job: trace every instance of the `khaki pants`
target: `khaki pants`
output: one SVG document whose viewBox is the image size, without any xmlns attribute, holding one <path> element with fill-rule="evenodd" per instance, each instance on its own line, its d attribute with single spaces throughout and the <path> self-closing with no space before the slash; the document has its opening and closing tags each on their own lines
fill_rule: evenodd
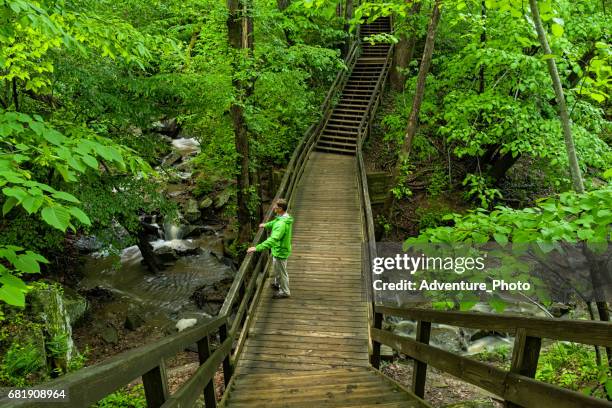
<svg viewBox="0 0 612 408">
<path fill-rule="evenodd" d="M 274 283 L 278 284 L 280 288 L 278 293 L 283 294 L 290 295 L 289 284 L 289 279 L 287 271 L 287 259 L 280 259 L 273 256 L 273 265 L 272 263 L 273 271 L 273 275 Z"/>
</svg>

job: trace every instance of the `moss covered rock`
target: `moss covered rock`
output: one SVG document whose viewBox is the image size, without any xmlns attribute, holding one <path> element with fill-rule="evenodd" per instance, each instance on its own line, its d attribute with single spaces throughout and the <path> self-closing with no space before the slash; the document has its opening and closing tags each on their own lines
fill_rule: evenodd
<svg viewBox="0 0 612 408">
<path fill-rule="evenodd" d="M 34 321 L 42 324 L 45 334 L 45 343 L 49 358 L 54 370 L 58 370 L 65 373 L 73 358 L 79 355 L 72 339 L 72 332 L 71 319 L 65 304 L 63 289 L 60 285 L 39 283 L 35 285 L 34 289 L 29 293 L 27 302 L 30 306 L 30 315 Z"/>
</svg>

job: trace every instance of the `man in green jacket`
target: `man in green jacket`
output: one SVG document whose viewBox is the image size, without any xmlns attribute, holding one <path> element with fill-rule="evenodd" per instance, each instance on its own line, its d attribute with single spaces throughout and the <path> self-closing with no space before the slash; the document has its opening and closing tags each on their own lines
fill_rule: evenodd
<svg viewBox="0 0 612 408">
<path fill-rule="evenodd" d="M 267 223 L 263 223 L 258 226 L 261 228 L 271 229 L 271 234 L 268 239 L 254 247 L 247 248 L 247 253 L 258 252 L 266 249 L 270 249 L 273 257 L 273 264 L 274 280 L 272 287 L 278 291 L 273 296 L 274 299 L 287 298 L 290 296 L 289 283 L 289 279 L 287 271 L 287 259 L 291 253 L 291 244 L 293 219 L 286 211 L 288 206 L 287 201 L 283 199 L 278 199 L 274 205 L 273 210 L 276 215 L 275 219 Z"/>
</svg>

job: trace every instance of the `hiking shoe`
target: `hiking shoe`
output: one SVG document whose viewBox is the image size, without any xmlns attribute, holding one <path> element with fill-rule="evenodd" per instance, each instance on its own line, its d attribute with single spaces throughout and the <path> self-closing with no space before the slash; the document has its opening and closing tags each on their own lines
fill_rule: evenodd
<svg viewBox="0 0 612 408">
<path fill-rule="evenodd" d="M 282 299 L 289 298 L 290 296 L 289 294 L 278 292 L 277 292 L 273 294 L 272 298 L 275 299 Z"/>
<path fill-rule="evenodd" d="M 277 283 L 274 282 L 270 284 L 270 287 L 275 290 L 278 291 L 280 289 L 280 285 Z"/>
</svg>

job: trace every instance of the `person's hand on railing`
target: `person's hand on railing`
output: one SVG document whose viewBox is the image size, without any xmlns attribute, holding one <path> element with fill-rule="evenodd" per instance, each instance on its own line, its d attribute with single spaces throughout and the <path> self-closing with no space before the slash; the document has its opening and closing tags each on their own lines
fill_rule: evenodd
<svg viewBox="0 0 612 408">
<path fill-rule="evenodd" d="M 264 228 L 265 227 L 265 223 L 260 223 L 259 226 L 259 228 Z"/>
</svg>

